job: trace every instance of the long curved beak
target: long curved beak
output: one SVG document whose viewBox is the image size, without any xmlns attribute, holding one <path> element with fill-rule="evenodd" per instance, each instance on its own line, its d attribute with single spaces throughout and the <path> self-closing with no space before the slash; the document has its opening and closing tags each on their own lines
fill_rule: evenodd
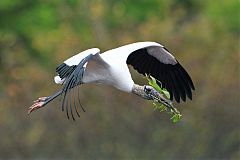
<svg viewBox="0 0 240 160">
<path fill-rule="evenodd" d="M 176 112 L 174 113 L 178 113 L 174 106 L 173 105 L 172 101 L 165 98 L 164 95 L 156 91 L 155 90 L 152 96 L 153 100 L 164 105 L 165 106 L 171 111 Z"/>
</svg>

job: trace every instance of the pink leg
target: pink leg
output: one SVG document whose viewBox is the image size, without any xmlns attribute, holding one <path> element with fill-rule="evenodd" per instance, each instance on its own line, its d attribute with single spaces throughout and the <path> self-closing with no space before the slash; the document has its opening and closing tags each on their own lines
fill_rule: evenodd
<svg viewBox="0 0 240 160">
<path fill-rule="evenodd" d="M 51 96 L 45 97 L 41 97 L 34 101 L 34 103 L 30 108 L 29 106 L 28 115 L 32 112 L 36 110 L 45 106 L 51 101 L 57 97 L 62 93 L 62 90 L 61 90 L 57 92 Z"/>
<path fill-rule="evenodd" d="M 41 97 L 34 101 L 34 103 L 30 108 L 29 106 L 28 115 L 32 112 L 40 108 L 42 108 L 45 103 L 45 101 L 46 101 L 48 97 Z"/>
</svg>

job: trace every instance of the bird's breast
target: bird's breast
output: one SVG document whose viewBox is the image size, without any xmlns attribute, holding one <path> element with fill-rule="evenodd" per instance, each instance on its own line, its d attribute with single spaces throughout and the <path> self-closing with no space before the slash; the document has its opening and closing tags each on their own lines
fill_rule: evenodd
<svg viewBox="0 0 240 160">
<path fill-rule="evenodd" d="M 134 83 L 132 79 L 131 75 L 128 68 L 126 64 L 122 65 L 122 64 L 115 63 L 115 64 L 111 66 L 110 71 L 111 69 L 111 74 L 113 82 L 112 85 L 118 89 L 126 92 L 131 92 L 132 90 L 133 85 Z"/>
</svg>

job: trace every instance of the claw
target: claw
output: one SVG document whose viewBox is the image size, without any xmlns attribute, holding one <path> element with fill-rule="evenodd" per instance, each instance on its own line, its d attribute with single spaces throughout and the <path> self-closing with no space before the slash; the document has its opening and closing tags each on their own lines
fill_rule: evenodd
<svg viewBox="0 0 240 160">
<path fill-rule="evenodd" d="M 60 95 L 62 95 L 60 94 L 64 91 L 61 90 L 59 91 L 54 94 L 50 96 L 45 97 L 41 97 L 34 101 L 33 105 L 30 107 L 29 106 L 28 115 L 32 112 L 47 105 L 47 104 Z"/>
<path fill-rule="evenodd" d="M 33 102 L 35 103 L 30 107 L 29 106 L 28 115 L 32 112 L 42 107 L 44 107 L 42 106 L 46 103 L 42 101 L 39 101 L 39 99 Z"/>
</svg>

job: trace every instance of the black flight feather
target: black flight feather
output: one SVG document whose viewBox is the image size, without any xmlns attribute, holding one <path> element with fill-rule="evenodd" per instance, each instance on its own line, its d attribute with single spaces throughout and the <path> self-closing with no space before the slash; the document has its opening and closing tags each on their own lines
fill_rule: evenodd
<svg viewBox="0 0 240 160">
<path fill-rule="evenodd" d="M 63 112 L 65 107 L 66 109 L 68 120 L 70 116 L 68 112 L 70 111 L 71 116 L 74 121 L 75 119 L 72 107 L 74 105 L 75 111 L 79 118 L 80 116 L 76 108 L 76 101 L 75 103 L 76 97 L 72 98 L 71 92 L 73 88 L 83 83 L 82 80 L 85 68 L 84 67 L 85 63 L 89 61 L 92 57 L 94 55 L 90 54 L 81 61 L 78 65 L 74 66 L 70 66 L 62 64 L 58 66 L 56 70 L 61 78 L 66 78 L 66 79 L 63 85 L 62 94 L 62 110 Z M 78 94 L 78 101 L 83 111 L 85 112 L 85 111 L 80 102 L 79 96 L 79 92 Z M 74 100 L 74 104 L 73 105 L 71 101 Z"/>
<path fill-rule="evenodd" d="M 149 74 L 161 82 L 157 82 L 159 86 L 162 86 L 162 88 L 166 88 L 170 94 L 170 99 L 173 100 L 173 97 L 179 103 L 181 98 L 184 101 L 186 101 L 186 96 L 190 99 L 192 99 L 192 90 L 195 90 L 194 85 L 191 79 L 191 78 L 186 71 L 180 64 L 177 60 L 175 64 L 166 64 L 160 61 L 155 57 L 149 54 L 147 48 L 143 48 L 135 51 L 131 53 L 128 57 L 126 62 L 128 65 L 132 65 L 134 69 L 135 69 L 140 73 L 144 75 Z M 164 49 L 169 52 L 165 47 Z"/>
</svg>

